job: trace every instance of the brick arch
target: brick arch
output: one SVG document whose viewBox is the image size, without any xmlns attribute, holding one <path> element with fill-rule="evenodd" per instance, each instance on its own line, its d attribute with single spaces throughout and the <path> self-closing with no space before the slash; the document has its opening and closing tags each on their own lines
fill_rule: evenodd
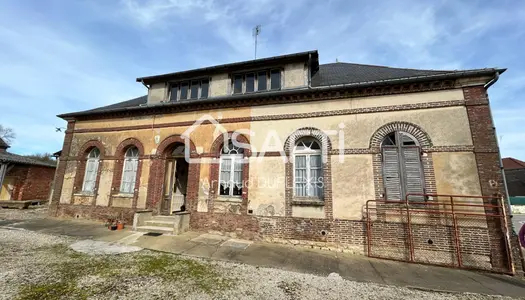
<svg viewBox="0 0 525 300">
<path fill-rule="evenodd" d="M 137 205 L 138 197 L 138 192 L 140 185 L 144 155 L 144 148 L 142 143 L 137 139 L 132 137 L 124 140 L 118 145 L 115 152 L 115 156 L 116 160 L 114 165 L 113 176 L 109 201 L 108 206 L 112 206 L 113 199 L 116 195 L 120 194 L 120 187 L 122 178 L 122 174 L 124 165 L 124 157 L 127 150 L 131 147 L 136 147 L 139 152 L 139 158 L 136 178 L 134 190 L 132 198 L 132 208 L 135 209 Z"/>
<path fill-rule="evenodd" d="M 413 136 L 418 141 L 419 145 L 423 148 L 432 147 L 432 142 L 430 138 L 426 132 L 419 126 L 412 123 L 400 121 L 395 122 L 387 123 L 375 131 L 370 140 L 370 148 L 379 149 L 384 138 L 389 134 L 396 131 L 402 131 L 407 133 Z"/>
<path fill-rule="evenodd" d="M 142 156 L 144 155 L 144 149 L 143 145 L 138 139 L 134 138 L 131 137 L 124 140 L 118 145 L 115 152 L 115 156 L 119 159 L 124 157 L 125 153 L 131 146 L 135 146 L 139 151 L 139 155 Z"/>
<path fill-rule="evenodd" d="M 215 139 L 210 148 L 210 153 L 214 160 L 210 166 L 210 190 L 208 198 L 208 211 L 213 212 L 214 203 L 218 197 L 219 191 L 219 174 L 221 149 L 222 149 L 224 142 L 224 137 L 222 133 Z M 247 162 L 243 164 L 243 173 L 242 180 L 243 184 L 242 199 L 240 211 L 243 216 L 247 214 L 249 179 L 249 161 L 248 159 L 251 155 L 251 149 L 244 149 L 243 155 Z M 250 144 L 249 140 L 244 134 L 236 133 L 236 141 L 241 143 Z M 234 132 L 227 132 L 228 139 L 232 139 Z"/>
<path fill-rule="evenodd" d="M 87 155 L 92 149 L 96 147 L 100 152 L 100 159 L 103 159 L 105 156 L 105 148 L 101 141 L 97 140 L 90 140 L 83 144 L 83 145 L 80 149 L 77 154 L 79 160 L 83 160 L 81 159 L 87 160 Z"/>
<path fill-rule="evenodd" d="M 103 168 L 102 167 L 104 158 L 106 153 L 105 148 L 101 141 L 92 139 L 86 142 L 83 145 L 80 149 L 77 154 L 77 167 L 75 175 L 74 183 L 73 194 L 82 192 L 82 187 L 84 179 L 88 153 L 95 147 L 100 151 L 99 163 L 95 185 L 95 196 L 98 194 L 98 189 L 100 180 L 100 176 Z M 92 205 L 95 205 L 96 197 L 93 197 Z"/>
<path fill-rule="evenodd" d="M 157 150 L 156 153 L 163 158 L 167 157 L 168 150 L 176 143 L 180 143 L 186 145 L 186 139 L 184 138 L 180 135 L 171 135 L 166 138 L 157 146 Z M 192 140 L 188 138 L 189 139 L 190 147 L 190 156 L 194 157 L 197 153 L 196 150 L 196 147 Z"/>
<path fill-rule="evenodd" d="M 220 153 L 224 143 L 224 138 L 223 134 L 221 134 L 215 139 L 210 148 L 210 152 L 212 156 L 217 158 L 220 157 Z M 236 141 L 240 142 L 241 143 L 250 144 L 250 142 L 248 138 L 244 135 L 239 133 L 237 133 L 236 137 Z M 244 157 L 247 157 L 251 155 L 251 149 L 244 149 Z M 229 139 L 233 138 L 232 137 L 234 132 L 228 132 L 227 134 Z"/>
<path fill-rule="evenodd" d="M 163 195 L 163 191 L 164 179 L 166 171 L 166 161 L 169 151 L 174 144 L 178 143 L 185 144 L 186 140 L 180 135 L 171 135 L 164 139 L 157 147 L 156 155 L 152 155 L 150 161 L 150 169 L 148 181 L 148 187 L 146 204 L 146 208 L 152 210 L 156 213 L 160 211 L 160 206 Z M 189 164 L 188 175 L 187 192 L 186 196 L 187 204 L 187 210 L 192 211 L 197 211 L 198 191 L 200 184 L 200 162 L 190 162 Z M 199 157 L 195 145 L 191 139 L 189 139 L 190 149 L 190 157 L 193 158 Z"/>
<path fill-rule="evenodd" d="M 317 139 L 321 144 L 323 160 L 324 195 L 323 195 L 325 218 L 330 220 L 333 219 L 332 183 L 331 176 L 331 156 L 329 152 L 332 148 L 331 140 L 324 132 L 316 128 L 310 127 L 306 127 L 295 130 L 286 140 L 284 146 L 284 150 L 288 157 L 285 167 L 285 178 L 286 182 L 285 187 L 285 213 L 286 217 L 292 217 L 293 201 L 295 200 L 294 191 L 294 163 L 291 155 L 296 143 L 300 138 L 307 137 L 312 137 Z"/>
<path fill-rule="evenodd" d="M 321 143 L 321 147 L 323 151 L 323 155 L 326 155 L 332 148 L 331 141 L 329 137 L 322 131 L 316 128 L 310 127 L 304 127 L 297 130 L 290 135 L 286 140 L 284 144 L 284 150 L 286 154 L 291 154 L 294 148 L 296 143 L 300 138 L 307 137 L 313 137 L 317 139 Z"/>
</svg>

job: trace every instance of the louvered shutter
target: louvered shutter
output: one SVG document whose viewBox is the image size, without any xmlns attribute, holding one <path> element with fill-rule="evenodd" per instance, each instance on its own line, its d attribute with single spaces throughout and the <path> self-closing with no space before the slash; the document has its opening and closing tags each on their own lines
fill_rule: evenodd
<svg viewBox="0 0 525 300">
<path fill-rule="evenodd" d="M 423 174 L 421 165 L 420 152 L 420 147 L 403 147 L 402 149 L 404 170 L 405 194 L 423 194 L 424 192 Z M 409 196 L 409 201 L 419 201 L 419 202 L 424 200 L 424 196 Z"/>
<path fill-rule="evenodd" d="M 390 147 L 383 147 L 383 178 L 385 190 L 385 196 L 386 200 L 401 200 L 402 198 L 401 176 L 400 175 L 398 148 Z"/>
</svg>

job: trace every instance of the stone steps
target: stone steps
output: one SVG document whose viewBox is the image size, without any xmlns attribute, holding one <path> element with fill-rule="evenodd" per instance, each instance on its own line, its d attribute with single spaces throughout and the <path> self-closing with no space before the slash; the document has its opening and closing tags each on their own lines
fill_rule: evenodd
<svg viewBox="0 0 525 300">
<path fill-rule="evenodd" d="M 171 227 L 151 226 L 138 226 L 137 228 L 136 226 L 136 231 L 141 232 L 148 232 L 166 234 L 172 234 L 175 228 Z"/>
<path fill-rule="evenodd" d="M 182 214 L 177 214 L 168 216 L 164 216 L 160 215 L 154 216 L 149 215 L 149 217 L 145 218 L 139 223 L 135 224 L 139 226 L 134 226 L 134 231 L 145 232 L 157 233 L 166 234 L 179 234 L 184 232 L 189 229 L 189 213 L 184 213 Z"/>
</svg>

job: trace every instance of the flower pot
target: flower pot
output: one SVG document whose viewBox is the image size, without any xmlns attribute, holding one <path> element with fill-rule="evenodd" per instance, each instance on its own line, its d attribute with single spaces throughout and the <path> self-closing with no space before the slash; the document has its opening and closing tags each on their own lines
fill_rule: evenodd
<svg viewBox="0 0 525 300">
<path fill-rule="evenodd" d="M 124 229 L 124 224 L 122 223 L 118 223 L 117 226 L 117 230 L 121 230 Z"/>
<path fill-rule="evenodd" d="M 117 225 L 111 225 L 110 228 L 110 230 L 117 230 Z"/>
</svg>

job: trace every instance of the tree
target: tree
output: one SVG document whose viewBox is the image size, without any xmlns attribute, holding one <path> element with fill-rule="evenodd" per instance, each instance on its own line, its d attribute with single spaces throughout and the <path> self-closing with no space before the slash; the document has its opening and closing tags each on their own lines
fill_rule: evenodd
<svg viewBox="0 0 525 300">
<path fill-rule="evenodd" d="M 16 135 L 13 129 L 8 127 L 4 127 L 4 126 L 0 124 L 0 137 L 5 143 L 10 144 L 15 139 Z"/>
</svg>

